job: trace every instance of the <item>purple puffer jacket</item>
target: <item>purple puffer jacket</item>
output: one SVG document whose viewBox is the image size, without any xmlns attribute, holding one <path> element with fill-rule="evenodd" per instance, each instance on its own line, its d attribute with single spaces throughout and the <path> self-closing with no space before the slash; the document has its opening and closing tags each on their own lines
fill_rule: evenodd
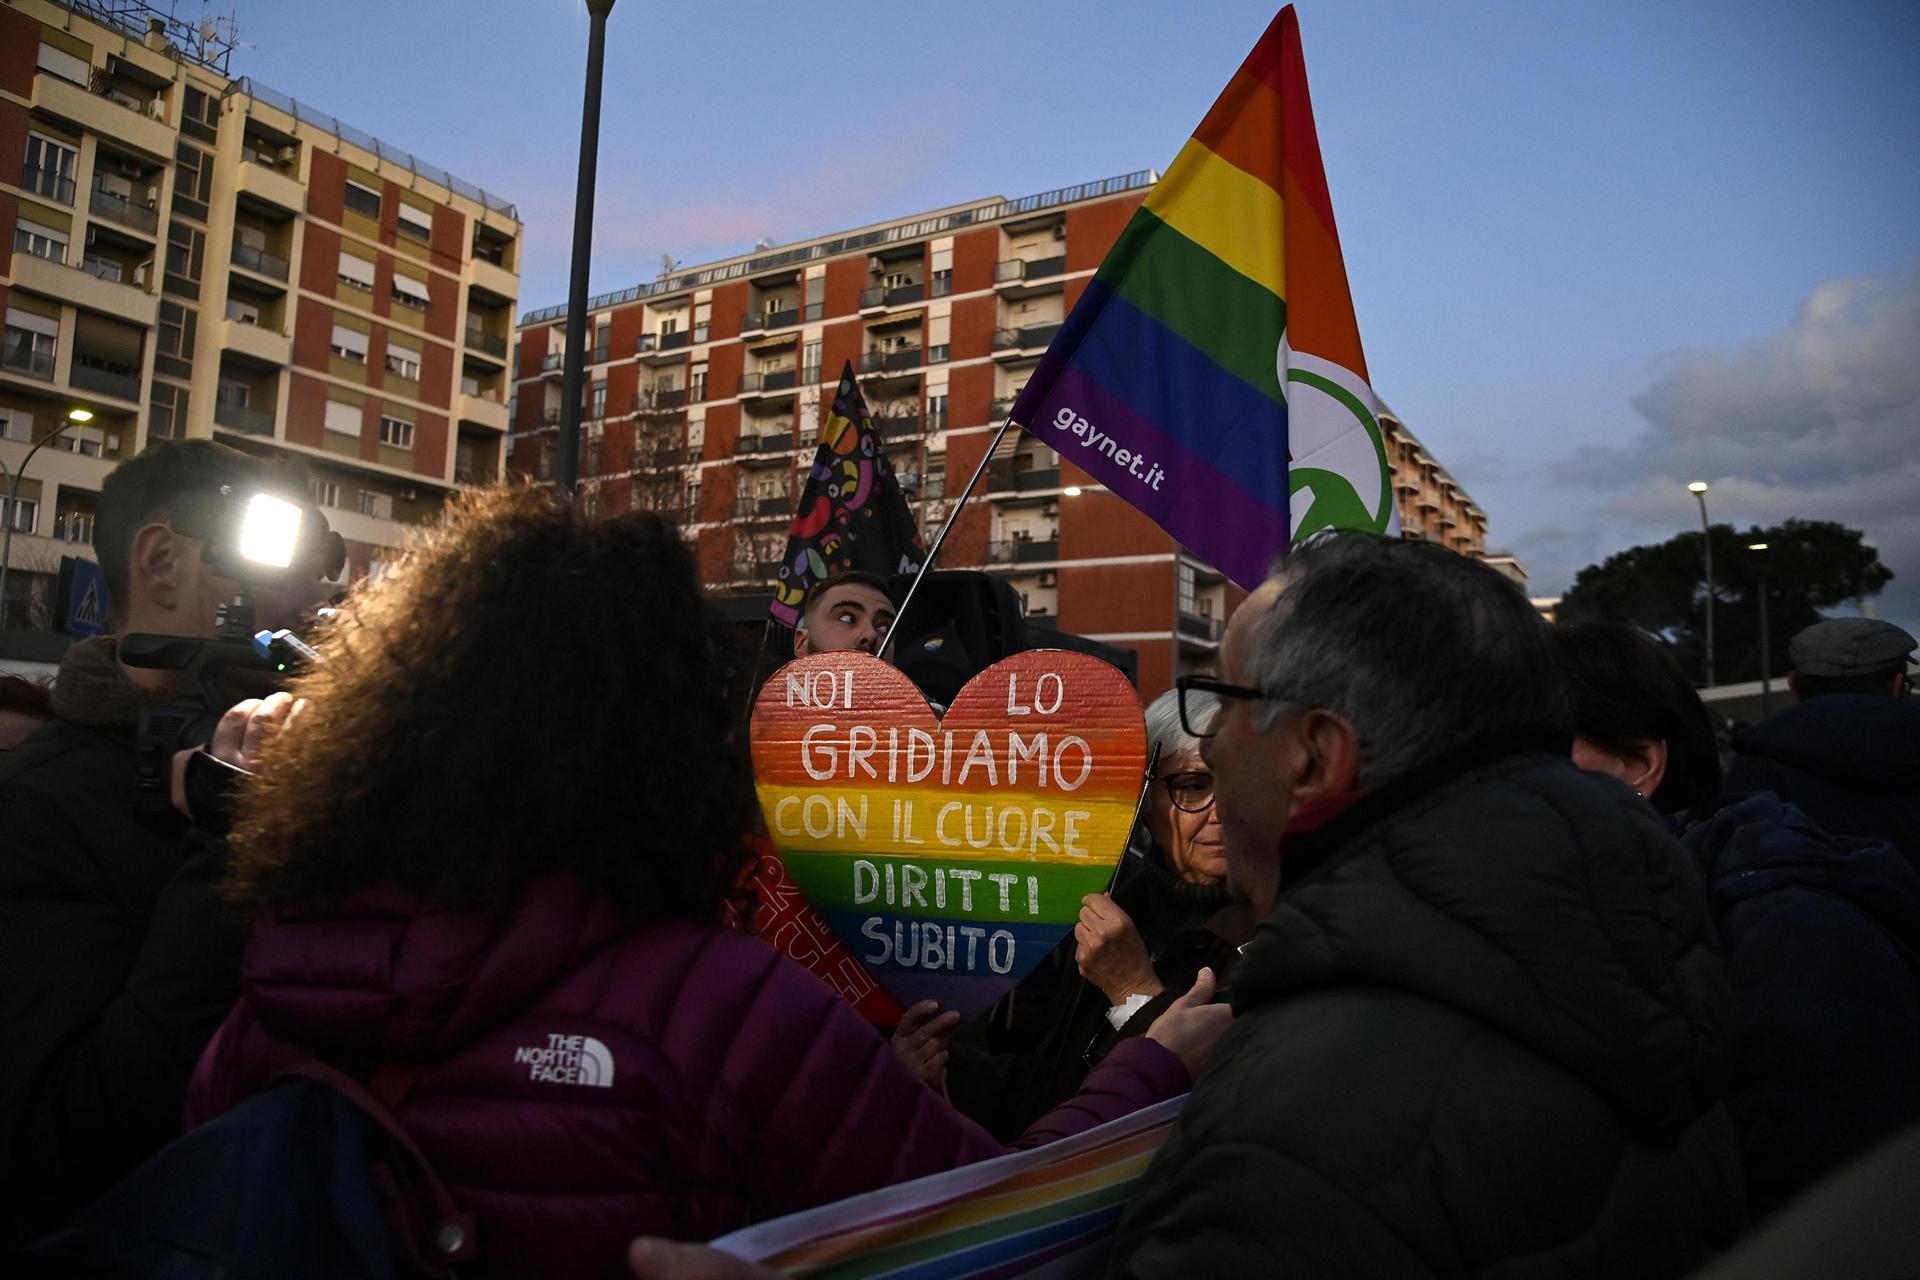
<svg viewBox="0 0 1920 1280">
<path fill-rule="evenodd" d="M 261 915 L 243 967 L 243 996 L 203 1056 L 186 1100 L 189 1127 L 261 1089 L 303 1047 L 358 1073 L 392 1062 L 425 1067 L 397 1113 L 478 1224 L 482 1261 L 462 1275 L 625 1275 L 624 1248 L 637 1233 L 699 1241 L 760 1220 L 1002 1153 L 1003 1147 L 920 1083 L 848 1003 L 760 939 L 727 929 L 676 922 L 639 926 L 569 879 L 537 882 L 503 915 L 437 911 L 398 891 L 371 893 L 326 914 Z M 1079 1094 L 1042 1119 L 1018 1144 L 1027 1147 L 1080 1131 L 1187 1089 L 1188 1074 L 1171 1052 L 1142 1036 L 1119 1047 L 1089 1078 Z"/>
</svg>

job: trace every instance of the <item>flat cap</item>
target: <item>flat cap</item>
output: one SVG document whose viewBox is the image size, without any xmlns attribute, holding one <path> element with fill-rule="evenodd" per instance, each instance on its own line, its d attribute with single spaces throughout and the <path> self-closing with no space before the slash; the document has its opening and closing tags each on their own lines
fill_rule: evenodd
<svg viewBox="0 0 1920 1280">
<path fill-rule="evenodd" d="M 1804 676 L 1839 678 L 1874 674 L 1894 670 L 1907 661 L 1920 643 L 1904 629 L 1882 620 L 1858 617 L 1824 620 L 1800 631 L 1789 641 L 1789 656 L 1793 669 Z"/>
</svg>

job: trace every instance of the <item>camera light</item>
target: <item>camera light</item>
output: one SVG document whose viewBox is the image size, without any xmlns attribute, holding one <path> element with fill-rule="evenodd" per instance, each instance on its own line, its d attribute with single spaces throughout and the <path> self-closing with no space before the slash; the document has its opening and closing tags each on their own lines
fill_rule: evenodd
<svg viewBox="0 0 1920 1280">
<path fill-rule="evenodd" d="M 238 551 L 246 560 L 277 568 L 286 568 L 291 564 L 297 547 L 303 513 L 299 506 L 279 498 L 263 493 L 254 495 L 249 499 L 242 521 Z"/>
</svg>

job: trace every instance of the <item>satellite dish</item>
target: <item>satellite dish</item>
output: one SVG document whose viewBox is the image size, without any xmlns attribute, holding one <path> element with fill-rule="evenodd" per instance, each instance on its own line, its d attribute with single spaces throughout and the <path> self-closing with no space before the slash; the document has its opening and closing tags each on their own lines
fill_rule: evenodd
<svg viewBox="0 0 1920 1280">
<path fill-rule="evenodd" d="M 674 271 L 679 265 L 679 261 L 669 254 L 663 254 L 660 258 L 660 273 L 663 277 Z"/>
<path fill-rule="evenodd" d="M 203 21 L 199 28 L 199 37 L 204 42 L 212 42 L 218 34 L 218 29 L 212 21 Z"/>
<path fill-rule="evenodd" d="M 774 247 L 774 241 L 770 238 L 762 238 L 754 244 L 754 251 L 763 251 Z"/>
</svg>

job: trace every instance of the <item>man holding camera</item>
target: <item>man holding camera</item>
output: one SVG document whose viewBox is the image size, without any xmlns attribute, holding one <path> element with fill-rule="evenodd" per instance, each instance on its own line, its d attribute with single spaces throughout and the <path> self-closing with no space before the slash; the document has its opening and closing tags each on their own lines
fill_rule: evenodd
<svg viewBox="0 0 1920 1280">
<path fill-rule="evenodd" d="M 203 726 L 219 717 L 210 748 L 229 762 L 242 765 L 292 705 L 284 694 L 234 707 L 170 669 L 126 665 L 126 639 L 139 633 L 188 638 L 184 652 L 216 636 L 219 609 L 250 597 L 260 626 L 286 627 L 331 589 L 318 576 L 339 567 L 341 544 L 313 511 L 301 472 L 206 440 L 159 446 L 117 468 L 102 487 L 94 542 L 111 597 L 114 634 L 80 642 L 64 658 L 51 696 L 56 720 L 0 759 L 0 1076 L 0 1257 L 61 1224 L 177 1132 L 183 1086 L 200 1051 L 235 997 L 245 926 L 217 898 L 223 844 L 177 813 L 185 752 L 170 740 L 138 742 L 143 724 L 188 723 L 155 718 L 162 708 L 181 706 Z M 308 535 L 283 568 L 247 569 L 236 521 L 246 500 L 267 494 L 277 510 L 294 513 Z"/>
</svg>

